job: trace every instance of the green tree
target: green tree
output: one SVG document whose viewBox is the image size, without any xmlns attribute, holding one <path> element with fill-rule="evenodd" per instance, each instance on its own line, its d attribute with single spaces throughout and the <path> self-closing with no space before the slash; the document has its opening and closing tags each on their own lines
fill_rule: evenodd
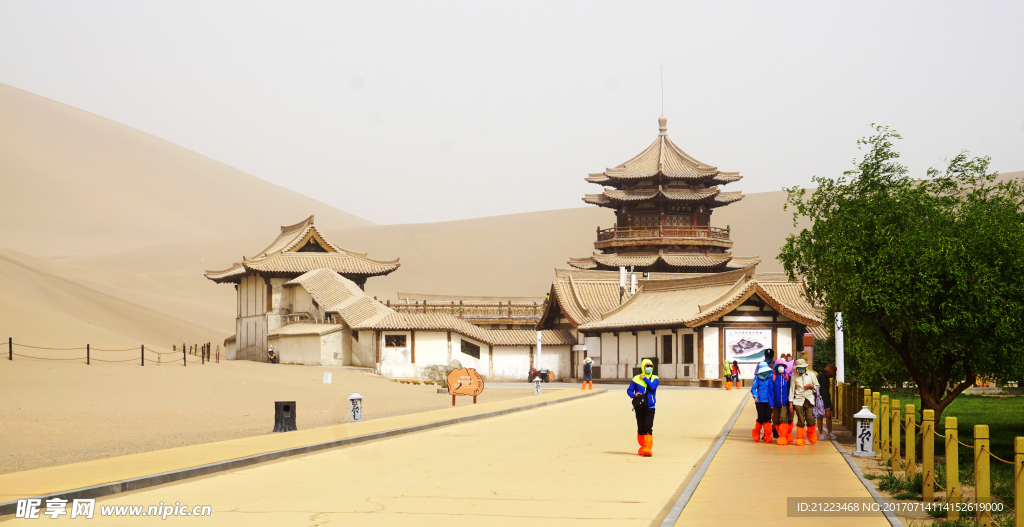
<svg viewBox="0 0 1024 527">
<path fill-rule="evenodd" d="M 927 180 L 911 180 L 892 145 L 900 136 L 888 127 L 874 126 L 875 134 L 858 141 L 858 147 L 866 152 L 855 168 L 836 179 L 815 176 L 816 191 L 789 187 L 786 209 L 794 209 L 794 225 L 801 216 L 811 220 L 811 227 L 789 237 L 779 257 L 791 278 L 803 277 L 810 298 L 833 311 L 841 311 L 855 355 L 858 380 L 914 381 L 920 392 L 923 408 L 935 410 L 937 419 L 949 402 L 982 377 L 993 380 L 1022 379 L 1024 314 L 1024 189 L 1018 181 L 996 182 L 996 175 L 988 172 L 990 158 L 970 158 L 965 151 L 948 162 L 944 172 L 929 168 Z"/>
</svg>

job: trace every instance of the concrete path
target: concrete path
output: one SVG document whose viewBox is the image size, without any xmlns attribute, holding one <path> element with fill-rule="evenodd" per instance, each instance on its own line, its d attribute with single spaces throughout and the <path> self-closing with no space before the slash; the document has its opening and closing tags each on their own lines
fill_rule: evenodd
<svg viewBox="0 0 1024 527">
<path fill-rule="evenodd" d="M 648 526 L 666 513 L 685 479 L 747 395 L 743 391 L 705 390 L 667 390 L 659 394 L 653 459 L 636 456 L 635 421 L 623 389 L 550 406 L 307 455 L 97 500 L 97 513 L 105 505 L 154 505 L 161 502 L 212 506 L 212 518 L 188 518 L 191 522 L 222 526 L 337 525 L 355 526 L 494 525 L 568 526 Z M 156 518 L 103 517 L 92 520 L 94 525 L 135 525 L 164 522 Z"/>
<path fill-rule="evenodd" d="M 800 447 L 752 441 L 751 430 L 756 419 L 756 410 L 747 390 L 743 390 L 749 400 L 738 420 L 714 458 L 675 525 L 680 526 L 700 526 L 713 525 L 730 526 L 753 525 L 819 526 L 840 527 L 848 526 L 889 527 L 889 523 L 881 512 L 865 517 L 787 517 L 787 497 L 862 498 L 873 501 L 870 494 L 831 441 L 819 441 L 814 445 Z"/>
</svg>

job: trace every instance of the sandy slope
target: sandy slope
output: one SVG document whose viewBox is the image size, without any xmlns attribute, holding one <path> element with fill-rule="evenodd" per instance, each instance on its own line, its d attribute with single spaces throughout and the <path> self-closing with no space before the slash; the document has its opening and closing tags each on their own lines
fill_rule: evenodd
<svg viewBox="0 0 1024 527">
<path fill-rule="evenodd" d="M 272 236 L 279 225 L 299 221 L 312 213 L 337 228 L 372 225 L 372 223 L 137 130 L 0 83 L 0 177 L 4 188 L 0 195 L 0 246 L 39 255 L 70 254 L 101 254 L 119 250 L 177 242 L 229 239 L 255 232 Z"/>
</svg>

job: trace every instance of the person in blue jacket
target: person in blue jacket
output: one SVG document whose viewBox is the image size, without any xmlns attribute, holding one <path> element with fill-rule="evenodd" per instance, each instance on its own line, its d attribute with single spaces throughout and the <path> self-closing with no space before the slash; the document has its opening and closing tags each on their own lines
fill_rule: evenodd
<svg viewBox="0 0 1024 527">
<path fill-rule="evenodd" d="M 764 434 L 764 442 L 772 442 L 772 432 L 770 398 L 770 378 L 772 371 L 770 367 L 762 361 L 757 367 L 751 389 L 751 394 L 754 399 L 757 412 L 757 419 L 754 427 L 752 431 L 752 437 L 754 441 L 759 441 L 762 430 Z"/>
<path fill-rule="evenodd" d="M 790 377 L 786 374 L 787 366 L 784 362 L 776 362 L 774 369 L 769 380 L 769 403 L 772 414 L 772 423 L 777 433 L 777 445 L 786 445 L 792 440 L 787 421 L 787 413 L 789 401 L 789 389 Z"/>
<path fill-rule="evenodd" d="M 653 361 L 644 358 L 641 363 L 641 373 L 633 378 L 627 389 L 627 394 L 633 401 L 633 406 L 637 423 L 637 440 L 640 446 L 638 454 L 645 457 L 652 457 L 653 437 L 653 422 L 655 414 L 656 392 L 659 382 L 658 376 L 653 374 Z"/>
</svg>

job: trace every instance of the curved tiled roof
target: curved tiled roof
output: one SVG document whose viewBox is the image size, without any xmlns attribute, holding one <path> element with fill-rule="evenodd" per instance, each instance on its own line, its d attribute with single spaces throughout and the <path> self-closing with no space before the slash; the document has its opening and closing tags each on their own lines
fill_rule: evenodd
<svg viewBox="0 0 1024 527">
<path fill-rule="evenodd" d="M 744 195 L 740 192 L 733 192 L 723 193 L 716 187 L 706 188 L 697 190 L 679 189 L 665 189 L 660 187 L 656 189 L 633 189 L 627 190 L 607 189 L 601 194 L 588 194 L 583 197 L 584 202 L 600 206 L 613 207 L 623 203 L 630 203 L 650 201 L 660 201 L 674 203 L 686 202 L 693 203 L 706 203 L 709 207 L 714 208 L 730 204 L 743 199 Z"/>
<path fill-rule="evenodd" d="M 340 324 L 321 324 L 317 323 L 300 322 L 285 325 L 267 332 L 268 337 L 279 336 L 293 336 L 316 335 L 321 336 L 344 330 L 344 326 Z"/>
<path fill-rule="evenodd" d="M 570 258 L 568 262 L 572 267 L 584 270 L 593 270 L 602 267 L 608 268 L 627 267 L 652 267 L 660 262 L 672 268 L 684 268 L 714 270 L 728 270 L 752 268 L 761 261 L 756 257 L 732 257 L 730 253 L 712 253 L 708 254 L 700 253 L 666 253 L 662 252 L 658 254 L 613 254 L 596 253 L 588 258 Z"/>
<path fill-rule="evenodd" d="M 373 276 L 386 275 L 400 267 L 398 260 L 378 260 L 367 257 L 366 253 L 353 251 L 338 247 L 325 238 L 313 222 L 315 217 L 311 216 L 302 222 L 292 225 L 281 227 L 281 232 L 275 240 L 262 251 L 250 258 L 243 257 L 242 262 L 237 262 L 227 269 L 218 271 L 206 271 L 206 277 L 216 282 L 237 282 L 242 276 L 251 271 L 290 274 L 299 274 L 316 269 L 329 269 L 338 273 L 350 275 Z M 307 243 L 314 244 L 319 250 L 315 252 L 299 251 Z"/>
<path fill-rule="evenodd" d="M 302 286 L 310 295 L 325 311 L 335 313 L 347 324 L 352 327 L 362 324 L 371 323 L 396 312 L 384 305 L 366 296 L 364 292 L 352 281 L 328 269 L 315 269 L 285 283 L 286 287 Z"/>
<path fill-rule="evenodd" d="M 557 280 L 553 285 L 555 299 L 568 319 L 576 326 L 600 319 L 601 314 L 618 307 L 620 302 L 618 277 L 615 281 L 605 280 L 576 280 L 570 275 L 569 279 Z"/>
<path fill-rule="evenodd" d="M 719 185 L 735 181 L 739 178 L 738 173 L 721 173 L 716 167 L 700 162 L 675 145 L 667 136 L 667 118 L 659 117 L 659 136 L 654 142 L 639 154 L 617 167 L 609 168 L 602 173 L 589 175 L 587 182 L 602 184 L 613 184 L 619 181 L 628 181 L 645 179 L 661 176 L 669 179 L 708 180 L 718 179 Z"/>
<path fill-rule="evenodd" d="M 601 319 L 580 326 L 579 330 L 610 330 L 680 326 L 694 327 L 709 323 L 732 311 L 755 293 L 776 310 L 795 321 L 810 327 L 819 326 L 822 320 L 820 313 L 802 295 L 802 284 L 780 281 L 772 276 L 758 280 L 752 268 L 733 271 L 677 280 L 645 280 L 636 293 L 619 307 L 604 314 Z"/>
</svg>

